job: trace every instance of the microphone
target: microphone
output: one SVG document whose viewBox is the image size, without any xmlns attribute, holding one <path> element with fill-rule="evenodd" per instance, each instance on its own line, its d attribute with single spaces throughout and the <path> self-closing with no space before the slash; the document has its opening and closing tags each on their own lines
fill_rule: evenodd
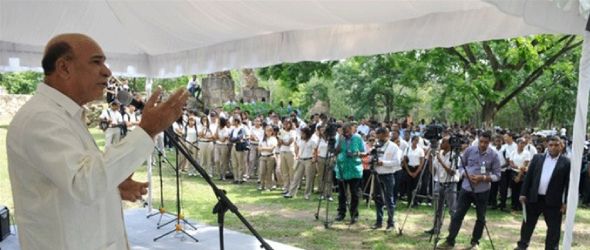
<svg viewBox="0 0 590 250">
<path fill-rule="evenodd" d="M 116 100 L 122 105 L 128 105 L 132 102 L 133 98 L 133 97 L 128 91 L 124 90 L 119 90 L 116 96 Z"/>
</svg>

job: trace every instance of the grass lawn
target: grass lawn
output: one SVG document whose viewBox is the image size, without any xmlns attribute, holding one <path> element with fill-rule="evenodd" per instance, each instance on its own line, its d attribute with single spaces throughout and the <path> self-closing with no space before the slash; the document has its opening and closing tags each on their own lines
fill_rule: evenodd
<svg viewBox="0 0 590 250">
<path fill-rule="evenodd" d="M 421 233 L 432 225 L 432 208 L 424 206 L 412 211 L 404 228 L 404 234 L 400 236 L 393 232 L 387 233 L 382 230 L 374 231 L 369 228 L 374 223 L 375 213 L 373 208 L 368 209 L 365 203 L 361 203 L 359 223 L 350 227 L 345 223 L 334 223 L 330 229 L 325 229 L 321 221 L 316 221 L 314 216 L 317 206 L 317 195 L 308 201 L 302 199 L 302 195 L 293 199 L 283 199 L 279 191 L 261 192 L 256 190 L 256 183 L 236 185 L 220 181 L 216 183 L 228 192 L 228 197 L 236 204 L 241 212 L 259 232 L 263 237 L 306 249 L 432 249 L 432 245 L 429 241 L 429 236 Z M 181 197 L 184 214 L 187 219 L 215 225 L 217 217 L 211 211 L 217 201 L 209 186 L 199 177 L 190 177 L 184 176 L 182 180 Z M 490 210 L 487 214 L 488 227 L 493 238 L 496 249 L 513 249 L 519 236 L 520 222 L 520 214 L 513 214 Z M 0 204 L 5 204 L 13 210 L 7 167 L 5 142 L 6 134 L 6 125 L 0 125 L 0 178 Z M 574 237 L 575 243 L 573 249 L 586 249 L 590 242 L 590 210 L 578 209 Z M 175 208 L 175 182 L 173 169 L 163 164 L 165 208 L 172 212 Z M 473 208 L 466 217 L 457 240 L 458 247 L 464 247 L 468 245 L 475 220 L 475 212 Z M 543 249 L 546 227 L 541 218 L 532 240 L 531 249 Z M 226 216 L 226 227 L 243 232 L 248 231 L 234 215 L 229 212 Z M 157 169 L 154 169 L 154 207 L 159 207 L 159 189 Z M 406 214 L 405 201 L 396 211 L 396 223 L 399 227 Z M 104 146 L 104 139 L 101 130 L 91 129 L 92 133 L 100 147 Z M 147 175 L 146 166 L 141 166 L 133 177 L 137 180 L 145 180 Z M 481 249 L 491 249 L 484 230 L 484 237 L 481 242 Z M 332 202 L 330 206 L 331 218 L 335 215 L 336 202 Z M 446 228 L 450 220 L 447 215 L 442 237 L 447 236 Z M 125 207 L 140 207 L 139 203 L 125 203 Z M 170 161 L 174 162 L 173 156 Z"/>
</svg>

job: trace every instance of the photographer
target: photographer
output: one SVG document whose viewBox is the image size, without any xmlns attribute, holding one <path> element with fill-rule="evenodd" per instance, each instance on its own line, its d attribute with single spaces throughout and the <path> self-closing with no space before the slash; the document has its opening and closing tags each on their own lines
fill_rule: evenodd
<svg viewBox="0 0 590 250">
<path fill-rule="evenodd" d="M 346 211 L 347 189 L 350 189 L 351 198 L 350 207 L 351 224 L 358 222 L 358 206 L 361 188 L 362 169 L 360 156 L 363 151 L 364 153 L 364 144 L 362 138 L 352 130 L 352 126 L 349 122 L 342 128 L 343 136 L 339 137 L 336 149 L 337 159 L 336 176 L 338 180 L 339 192 L 339 199 L 338 216 L 336 217 L 336 221 L 342 221 L 345 217 Z"/>
<path fill-rule="evenodd" d="M 373 148 L 371 152 L 371 157 L 378 157 L 378 160 L 372 159 L 372 164 L 376 164 L 371 166 L 378 173 L 379 182 L 375 181 L 373 182 L 375 186 L 374 190 L 376 191 L 375 195 L 376 221 L 372 228 L 373 229 L 377 229 L 382 227 L 383 215 L 383 206 L 386 205 L 388 214 L 387 225 L 386 231 L 392 230 L 394 227 L 394 208 L 395 204 L 394 193 L 394 186 L 395 182 L 394 173 L 396 170 L 401 169 L 401 152 L 396 144 L 389 140 L 389 132 L 387 128 L 379 128 L 377 131 L 377 136 L 379 141 L 378 146 Z M 377 186 L 380 182 L 381 187 Z M 381 193 L 382 190 L 384 194 Z"/>
<path fill-rule="evenodd" d="M 433 161 L 434 185 L 434 194 L 436 217 L 434 228 L 425 232 L 430 234 L 437 233 L 440 231 L 442 224 L 443 209 L 445 205 L 448 207 L 450 216 L 453 216 L 456 210 L 457 183 L 459 180 L 459 175 L 454 166 L 458 166 L 459 162 L 452 162 L 452 154 L 459 154 L 452 151 L 449 137 L 443 137 L 440 146 L 441 150 L 436 154 L 436 158 Z M 456 161 L 460 160 L 457 156 Z"/>
<path fill-rule="evenodd" d="M 465 216 L 472 203 L 475 203 L 477 218 L 471 240 L 471 249 L 477 249 L 480 240 L 485 226 L 485 215 L 491 182 L 499 180 L 501 172 L 497 154 L 489 147 L 491 136 L 490 132 L 484 132 L 479 137 L 478 145 L 468 147 L 463 154 L 462 158 L 463 170 L 458 172 L 466 177 L 463 180 L 457 203 L 457 211 L 453 214 L 449 230 L 449 234 L 445 242 L 437 248 L 441 249 L 452 249 L 455 244 L 455 239 L 460 229 Z"/>
</svg>

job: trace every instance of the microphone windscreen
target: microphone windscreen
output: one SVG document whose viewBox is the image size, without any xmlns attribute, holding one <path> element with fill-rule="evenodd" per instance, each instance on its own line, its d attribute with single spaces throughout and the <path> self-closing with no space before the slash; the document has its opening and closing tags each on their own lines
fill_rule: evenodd
<svg viewBox="0 0 590 250">
<path fill-rule="evenodd" d="M 118 91 L 116 98 L 121 105 L 125 105 L 125 106 L 130 104 L 133 98 L 129 92 L 124 90 L 119 90 L 121 91 Z"/>
</svg>

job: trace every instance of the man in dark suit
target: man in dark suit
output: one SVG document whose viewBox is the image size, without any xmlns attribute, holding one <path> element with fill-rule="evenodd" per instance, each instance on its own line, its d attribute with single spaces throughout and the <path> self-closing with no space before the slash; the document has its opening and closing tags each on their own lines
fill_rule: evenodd
<svg viewBox="0 0 590 250">
<path fill-rule="evenodd" d="M 545 243 L 545 249 L 558 249 L 561 227 L 562 215 L 565 211 L 570 169 L 570 163 L 569 159 L 560 154 L 563 147 L 561 140 L 557 137 L 550 137 L 548 140 L 548 153 L 535 155 L 531 161 L 521 191 L 520 201 L 526 205 L 526 221 L 523 221 L 521 228 L 520 237 L 516 250 L 526 249 L 529 245 L 530 239 L 535 227 L 540 214 L 543 214 L 548 228 Z"/>
</svg>

